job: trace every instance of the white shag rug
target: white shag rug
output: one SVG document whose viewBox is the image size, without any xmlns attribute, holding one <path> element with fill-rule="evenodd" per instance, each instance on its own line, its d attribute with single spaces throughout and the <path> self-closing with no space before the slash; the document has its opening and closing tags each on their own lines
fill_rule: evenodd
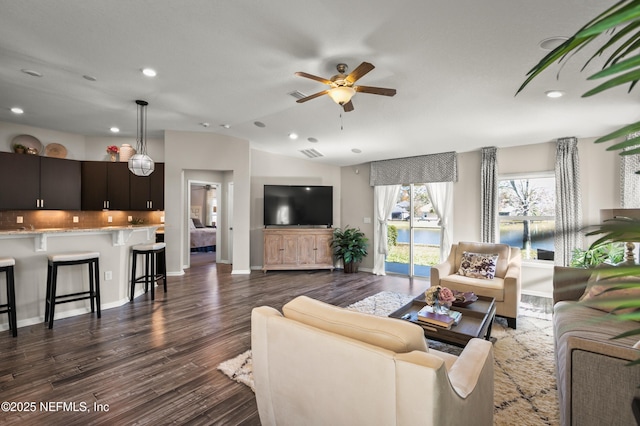
<svg viewBox="0 0 640 426">
<path fill-rule="evenodd" d="M 494 338 L 494 425 L 512 425 L 517 424 L 521 426 L 548 425 L 559 425 L 559 411 L 556 386 L 553 341 L 553 329 L 551 321 L 539 318 L 519 316 L 517 330 L 508 328 L 505 319 L 496 318 L 492 330 L 492 341 Z M 386 316 L 412 300 L 413 296 L 384 291 L 348 306 L 346 309 L 382 316 Z M 255 392 L 252 371 L 251 349 L 233 358 L 222 363 L 217 368 L 230 378 L 249 387 Z M 436 341 L 428 340 L 429 347 L 441 351 L 459 355 L 463 349 Z"/>
</svg>

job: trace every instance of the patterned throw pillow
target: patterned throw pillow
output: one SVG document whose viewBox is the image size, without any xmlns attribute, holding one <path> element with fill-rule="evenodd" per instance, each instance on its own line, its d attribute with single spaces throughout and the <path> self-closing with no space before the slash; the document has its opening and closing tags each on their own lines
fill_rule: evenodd
<svg viewBox="0 0 640 426">
<path fill-rule="evenodd" d="M 488 254 L 468 252 L 464 251 L 462 261 L 457 274 L 469 277 L 483 279 L 493 279 L 495 276 L 498 254 Z"/>
</svg>

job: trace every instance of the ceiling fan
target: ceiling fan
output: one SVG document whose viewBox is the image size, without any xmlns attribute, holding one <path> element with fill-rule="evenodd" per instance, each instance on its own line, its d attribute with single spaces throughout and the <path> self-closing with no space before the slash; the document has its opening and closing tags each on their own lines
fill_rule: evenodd
<svg viewBox="0 0 640 426">
<path fill-rule="evenodd" d="M 397 93 L 395 89 L 355 85 L 354 83 L 376 67 L 368 62 L 363 62 L 357 68 L 347 75 L 345 75 L 348 67 L 345 63 L 340 63 L 336 66 L 338 73 L 329 79 L 327 79 L 303 72 L 296 72 L 295 75 L 315 80 L 330 86 L 330 88 L 303 98 L 297 100 L 297 103 L 302 103 L 318 97 L 327 94 L 338 104 L 342 106 L 345 112 L 355 110 L 350 98 L 357 92 L 388 96 L 393 96 Z"/>
</svg>

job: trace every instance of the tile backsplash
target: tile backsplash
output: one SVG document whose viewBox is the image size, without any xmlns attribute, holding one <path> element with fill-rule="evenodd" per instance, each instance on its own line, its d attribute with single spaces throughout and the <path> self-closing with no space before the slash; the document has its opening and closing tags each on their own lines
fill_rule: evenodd
<svg viewBox="0 0 640 426">
<path fill-rule="evenodd" d="M 165 216 L 163 211 L 72 211 L 28 210 L 26 211 L 0 211 L 0 230 L 13 230 L 23 228 L 29 229 L 32 227 L 37 229 L 48 228 L 92 228 L 110 226 L 124 226 L 129 225 L 129 217 L 136 219 L 142 219 L 142 224 L 146 225 L 161 224 L 161 218 Z M 22 217 L 22 223 L 18 223 L 19 217 Z M 77 217 L 77 222 L 74 222 L 74 217 Z M 111 222 L 108 221 L 111 216 Z"/>
</svg>

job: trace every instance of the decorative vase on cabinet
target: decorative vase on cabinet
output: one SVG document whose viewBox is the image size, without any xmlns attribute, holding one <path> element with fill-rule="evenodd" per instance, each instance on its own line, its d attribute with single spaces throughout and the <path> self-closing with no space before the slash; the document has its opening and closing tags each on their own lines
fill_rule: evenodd
<svg viewBox="0 0 640 426">
<path fill-rule="evenodd" d="M 122 144 L 121 148 L 120 149 L 120 162 L 128 162 L 129 158 L 135 154 L 136 150 L 129 144 Z"/>
</svg>

